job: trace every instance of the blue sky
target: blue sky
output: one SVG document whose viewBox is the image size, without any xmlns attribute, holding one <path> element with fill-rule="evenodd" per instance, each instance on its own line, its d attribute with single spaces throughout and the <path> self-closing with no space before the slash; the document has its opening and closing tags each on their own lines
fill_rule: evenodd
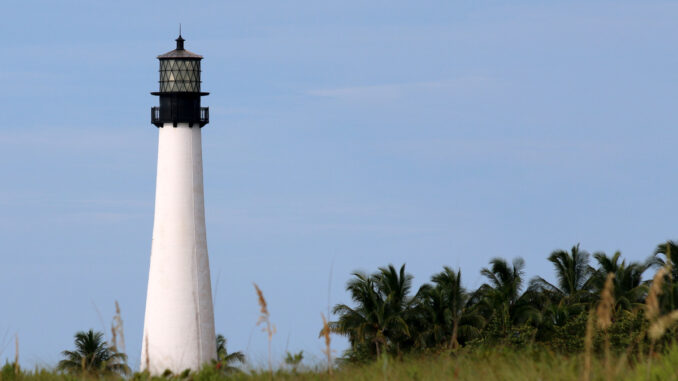
<svg viewBox="0 0 678 381">
<path fill-rule="evenodd" d="M 0 115 L 0 285 L 0 359 L 14 356 L 12 337 L 18 333 L 23 365 L 54 365 L 76 331 L 92 328 L 109 332 L 115 299 L 120 302 L 131 364 L 138 368 L 153 217 L 157 132 L 148 117 L 157 83 L 157 55 L 172 49 L 181 21 L 187 49 L 203 54 L 203 82 L 212 122 L 203 130 L 207 225 L 218 331 L 227 336 L 230 350 L 244 350 L 254 364 L 266 362 L 266 335 L 255 326 L 258 310 L 252 282 L 259 284 L 268 300 L 272 320 L 279 329 L 273 340 L 274 357 L 303 349 L 310 360 L 321 358 L 320 315 L 331 304 L 350 301 L 343 289 L 353 270 L 374 271 L 379 265 L 406 263 L 418 286 L 444 265 L 462 268 L 464 284 L 471 289 L 484 282 L 478 271 L 493 257 L 525 257 L 528 276 L 539 274 L 551 279 L 548 253 L 580 243 L 588 251 L 620 251 L 630 260 L 644 260 L 659 242 L 676 237 L 675 154 L 678 88 L 678 3 L 654 1 L 505 1 L 179 2 L 7 1 L 3 3 Z M 338 355 L 347 342 L 334 338 Z"/>
</svg>

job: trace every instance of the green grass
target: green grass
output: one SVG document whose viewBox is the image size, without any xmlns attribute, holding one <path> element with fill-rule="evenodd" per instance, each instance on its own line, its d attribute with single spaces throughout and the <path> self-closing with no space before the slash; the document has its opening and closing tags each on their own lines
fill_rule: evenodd
<svg viewBox="0 0 678 381">
<path fill-rule="evenodd" d="M 320 364 L 316 370 L 303 369 L 296 372 L 281 370 L 273 373 L 273 380 L 349 380 L 353 381 L 370 380 L 560 380 L 582 380 L 584 373 L 584 354 L 570 356 L 552 353 L 544 350 L 526 349 L 518 352 L 505 348 L 503 349 L 479 350 L 467 353 L 463 352 L 456 355 L 432 355 L 406 358 L 401 360 L 387 358 L 365 365 L 348 365 L 336 368 L 331 377 L 323 370 Z M 611 358 L 607 367 L 604 357 L 593 357 L 589 380 L 678 380 L 678 346 L 674 346 L 664 354 L 651 358 L 637 359 L 634 365 L 622 355 Z M 13 366 L 7 365 L 0 372 L 0 380 L 52 381 L 84 380 L 97 378 L 92 376 L 81 376 L 61 374 L 46 369 L 23 370 L 16 376 Z M 222 380 L 262 381 L 272 379 L 267 370 L 253 370 L 241 373 L 226 375 L 211 367 L 183 378 L 173 378 L 199 381 Z M 144 374 L 136 374 L 131 378 L 140 381 L 152 379 Z M 112 380 L 116 377 L 99 377 Z M 152 378 L 159 381 L 169 378 Z"/>
</svg>

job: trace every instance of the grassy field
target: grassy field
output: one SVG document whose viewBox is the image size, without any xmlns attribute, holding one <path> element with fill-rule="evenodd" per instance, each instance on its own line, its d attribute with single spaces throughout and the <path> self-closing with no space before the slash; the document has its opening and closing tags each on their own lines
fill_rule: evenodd
<svg viewBox="0 0 678 381">
<path fill-rule="evenodd" d="M 226 374 L 211 367 L 198 372 L 181 376 L 169 376 L 155 379 L 220 380 L 396 380 L 678 380 L 678 346 L 674 346 L 664 354 L 630 361 L 625 355 L 611 356 L 606 360 L 605 356 L 592 356 L 587 360 L 585 355 L 568 356 L 551 353 L 543 350 L 529 349 L 518 351 L 503 349 L 482 350 L 454 355 L 435 355 L 415 357 L 398 360 L 387 358 L 365 365 L 355 365 L 341 366 L 334 369 L 331 376 L 320 365 L 315 369 L 302 369 L 298 371 L 284 370 L 274 371 L 272 375 L 267 370 L 255 370 Z M 0 380 L 80 380 L 97 378 L 83 375 L 79 376 L 62 374 L 46 369 L 18 370 L 8 363 L 0 373 Z M 151 379 L 146 374 L 137 373 L 130 379 L 141 380 Z M 98 377 L 112 380 L 121 378 L 112 377 Z"/>
</svg>

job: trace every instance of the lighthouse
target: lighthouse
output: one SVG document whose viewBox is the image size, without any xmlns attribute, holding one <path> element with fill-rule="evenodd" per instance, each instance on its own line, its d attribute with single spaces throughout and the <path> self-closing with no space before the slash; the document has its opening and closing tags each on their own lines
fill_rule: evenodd
<svg viewBox="0 0 678 381">
<path fill-rule="evenodd" d="M 176 41 L 176 49 L 159 56 L 159 91 L 150 93 L 159 97 L 159 107 L 151 108 L 151 121 L 158 129 L 158 153 L 154 219 L 140 368 L 156 376 L 168 369 L 176 374 L 187 369 L 197 370 L 204 364 L 216 358 L 216 346 L 210 274 L 206 237 L 203 180 L 201 130 L 209 121 L 209 109 L 201 106 L 201 97 L 209 94 L 201 91 L 201 61 L 203 57 L 184 48 L 184 40 L 180 34 Z"/>
</svg>

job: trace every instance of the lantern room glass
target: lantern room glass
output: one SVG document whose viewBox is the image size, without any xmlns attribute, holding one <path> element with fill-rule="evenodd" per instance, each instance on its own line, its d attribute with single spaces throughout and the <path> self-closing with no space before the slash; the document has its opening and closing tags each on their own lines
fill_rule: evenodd
<svg viewBox="0 0 678 381">
<path fill-rule="evenodd" d="M 200 92 L 200 60 L 174 59 L 162 59 L 160 62 L 160 92 Z"/>
</svg>

